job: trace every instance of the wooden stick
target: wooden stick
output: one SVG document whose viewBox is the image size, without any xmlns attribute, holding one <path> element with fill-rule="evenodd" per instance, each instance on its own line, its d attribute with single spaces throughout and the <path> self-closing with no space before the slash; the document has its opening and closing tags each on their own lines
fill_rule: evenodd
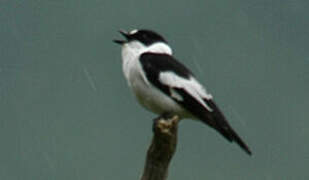
<svg viewBox="0 0 309 180">
<path fill-rule="evenodd" d="M 146 161 L 143 174 L 141 180 L 166 180 L 168 175 L 168 170 L 169 164 L 176 150 L 177 140 L 177 133 L 179 118 L 178 116 L 174 116 L 167 119 L 160 117 L 154 120 L 153 130 L 154 134 L 152 141 L 147 153 Z"/>
</svg>

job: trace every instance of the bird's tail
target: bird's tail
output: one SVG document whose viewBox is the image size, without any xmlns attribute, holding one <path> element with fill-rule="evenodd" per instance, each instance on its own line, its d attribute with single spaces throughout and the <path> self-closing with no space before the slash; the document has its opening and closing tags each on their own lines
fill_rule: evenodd
<svg viewBox="0 0 309 180">
<path fill-rule="evenodd" d="M 206 117 L 202 119 L 203 122 L 211 126 L 215 129 L 229 141 L 232 142 L 236 142 L 247 154 L 252 155 L 252 153 L 250 149 L 232 128 L 226 120 L 222 113 L 221 113 L 219 109 L 216 105 L 212 100 L 208 100 L 207 103 L 212 109 L 213 110 L 211 113 L 207 113 Z"/>
<path fill-rule="evenodd" d="M 244 143 L 244 142 L 238 135 L 230 126 L 225 126 L 227 127 L 219 128 L 215 128 L 219 133 L 220 131 L 220 135 L 221 133 L 225 138 L 231 142 L 236 142 L 247 154 L 252 155 L 252 153 L 248 146 Z"/>
</svg>

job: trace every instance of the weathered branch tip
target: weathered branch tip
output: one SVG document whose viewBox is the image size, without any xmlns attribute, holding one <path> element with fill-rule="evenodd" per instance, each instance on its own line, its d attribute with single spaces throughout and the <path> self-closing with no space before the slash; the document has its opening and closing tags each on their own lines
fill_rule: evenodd
<svg viewBox="0 0 309 180">
<path fill-rule="evenodd" d="M 159 117 L 154 120 L 153 129 L 154 135 L 150 146 L 148 150 L 143 174 L 141 180 L 167 180 L 168 170 L 169 164 L 176 150 L 177 140 L 177 134 L 179 118 L 177 115 L 171 117 L 167 118 Z"/>
</svg>

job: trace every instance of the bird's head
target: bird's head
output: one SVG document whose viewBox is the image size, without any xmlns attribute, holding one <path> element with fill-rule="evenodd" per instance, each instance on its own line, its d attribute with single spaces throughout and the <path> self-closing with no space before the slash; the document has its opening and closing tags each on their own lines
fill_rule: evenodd
<svg viewBox="0 0 309 180">
<path fill-rule="evenodd" d="M 123 48 L 125 48 L 130 51 L 141 52 L 146 52 L 163 53 L 170 54 L 172 53 L 171 49 L 167 43 L 167 42 L 162 36 L 155 32 L 150 30 L 140 29 L 142 30 L 133 30 L 129 32 L 124 31 L 120 29 L 120 34 L 124 36 L 125 40 L 114 40 L 115 43 L 122 45 Z"/>
</svg>

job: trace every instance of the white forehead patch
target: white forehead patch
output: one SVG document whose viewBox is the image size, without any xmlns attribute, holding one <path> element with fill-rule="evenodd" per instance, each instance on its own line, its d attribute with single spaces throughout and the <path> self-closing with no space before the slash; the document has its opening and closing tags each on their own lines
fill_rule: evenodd
<svg viewBox="0 0 309 180">
<path fill-rule="evenodd" d="M 128 33 L 131 34 L 131 35 L 137 33 L 139 31 L 136 29 L 133 30 Z"/>
</svg>

